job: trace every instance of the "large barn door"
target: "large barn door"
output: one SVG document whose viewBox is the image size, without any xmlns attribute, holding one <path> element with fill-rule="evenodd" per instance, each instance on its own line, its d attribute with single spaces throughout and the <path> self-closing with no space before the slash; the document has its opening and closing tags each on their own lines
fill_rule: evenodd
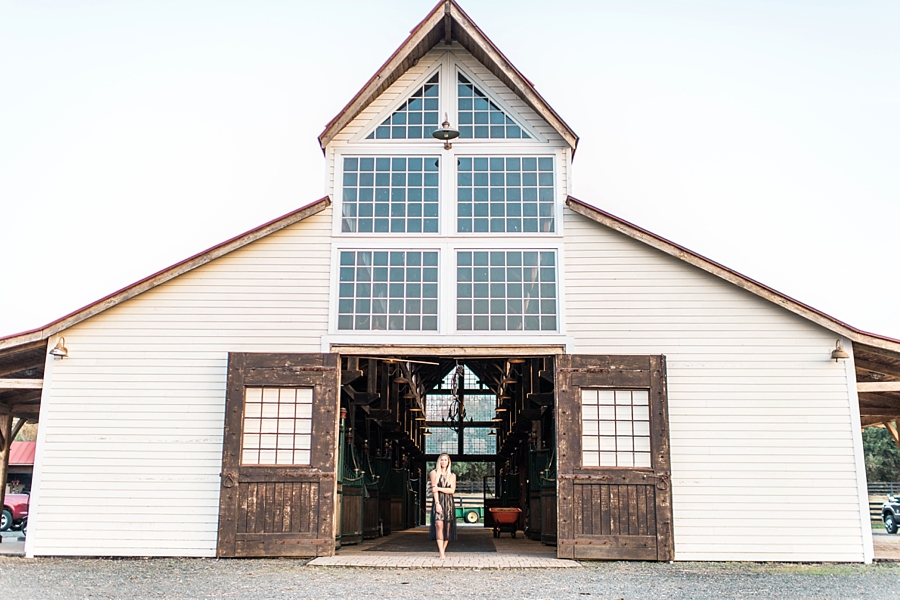
<svg viewBox="0 0 900 600">
<path fill-rule="evenodd" d="M 665 357 L 660 356 L 606 356 L 564 355 L 557 358 L 558 458 L 557 475 L 558 497 L 558 557 L 574 559 L 649 560 L 672 560 L 673 552 L 669 442 L 666 391 Z"/>
<path fill-rule="evenodd" d="M 337 354 L 264 354 L 230 353 L 229 357 L 217 551 L 219 557 L 323 556 L 334 553 L 334 519 L 336 488 L 336 439 L 338 424 L 338 388 L 340 372 Z"/>
</svg>

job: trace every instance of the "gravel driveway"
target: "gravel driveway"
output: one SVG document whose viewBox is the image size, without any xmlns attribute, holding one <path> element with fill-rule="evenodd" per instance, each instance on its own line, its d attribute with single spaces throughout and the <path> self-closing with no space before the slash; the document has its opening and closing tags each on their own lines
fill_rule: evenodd
<svg viewBox="0 0 900 600">
<path fill-rule="evenodd" d="M 488 598 L 575 598 L 624 599 L 827 598 L 882 598 L 894 600 L 900 593 L 900 564 L 850 565 L 819 565 L 735 563 L 589 563 L 582 569 L 463 570 L 367 569 L 320 568 L 305 566 L 306 561 L 288 559 L 226 560 L 198 559 L 27 559 L 0 557 L 0 588 L 3 600 L 107 598 L 233 598 L 245 600 L 280 598 Z"/>
</svg>

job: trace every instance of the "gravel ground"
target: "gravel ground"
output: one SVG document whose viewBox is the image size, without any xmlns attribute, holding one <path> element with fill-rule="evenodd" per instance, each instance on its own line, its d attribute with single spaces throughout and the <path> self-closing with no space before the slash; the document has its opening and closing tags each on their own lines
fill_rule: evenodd
<svg viewBox="0 0 900 600">
<path fill-rule="evenodd" d="M 173 599 L 238 598 L 243 600 L 297 598 L 422 598 L 439 596 L 443 599 L 470 598 L 564 598 L 633 599 L 656 598 L 672 599 L 783 598 L 799 599 L 896 598 L 900 593 L 900 564 L 855 565 L 724 563 L 590 563 L 584 569 L 459 570 L 361 569 L 308 567 L 305 560 L 277 559 L 237 560 L 190 559 L 27 559 L 0 557 L 0 596 L 4 600 L 42 600 L 94 598 L 169 598 Z"/>
</svg>

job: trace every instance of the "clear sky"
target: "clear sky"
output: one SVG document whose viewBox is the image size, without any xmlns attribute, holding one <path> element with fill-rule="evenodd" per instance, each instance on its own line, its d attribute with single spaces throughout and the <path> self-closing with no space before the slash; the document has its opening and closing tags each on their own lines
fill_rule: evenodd
<svg viewBox="0 0 900 600">
<path fill-rule="evenodd" d="M 836 1 L 485 1 L 461 0 L 465 10 L 581 137 L 574 165 L 574 195 L 693 250 L 859 328 L 900 339 L 898 224 L 900 217 L 900 2 Z M 0 336 L 35 328 L 197 252 L 323 196 L 325 161 L 315 138 L 435 4 L 433 0 L 309 2 L 292 1 L 56 1 L 0 1 Z"/>
</svg>

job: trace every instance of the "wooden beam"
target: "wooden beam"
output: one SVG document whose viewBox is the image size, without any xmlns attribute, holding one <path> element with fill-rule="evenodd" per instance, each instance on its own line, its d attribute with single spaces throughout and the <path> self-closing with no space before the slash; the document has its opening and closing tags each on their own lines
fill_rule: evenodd
<svg viewBox="0 0 900 600">
<path fill-rule="evenodd" d="M 868 416 L 861 416 L 861 427 L 864 429 L 870 427 L 884 427 L 884 423 L 890 421 L 900 419 L 900 416 L 896 415 L 870 415 Z"/>
<path fill-rule="evenodd" d="M 331 351 L 345 356 L 355 354 L 371 357 L 422 356 L 464 358 L 525 357 L 540 357 L 566 354 L 566 345 L 471 345 L 461 346 L 457 344 L 441 345 L 432 345 L 428 344 L 416 345 L 407 344 L 399 345 L 371 344 L 336 344 L 331 344 Z"/>
<path fill-rule="evenodd" d="M 446 2 L 445 7 L 444 16 L 444 44 L 448 46 L 452 44 L 452 17 L 450 11 L 450 4 Z"/>
<path fill-rule="evenodd" d="M 39 415 L 40 411 L 40 404 L 29 404 L 27 405 L 14 405 L 10 407 L 10 411 L 14 416 L 23 415 Z"/>
<path fill-rule="evenodd" d="M 0 390 L 23 389 L 42 389 L 43 381 L 42 379 L 4 379 L 0 378 Z"/>
<path fill-rule="evenodd" d="M 896 421 L 889 421 L 884 423 L 885 427 L 888 431 L 893 439 L 899 451 L 900 449 L 900 435 L 897 430 Z"/>
<path fill-rule="evenodd" d="M 857 382 L 857 392 L 900 392 L 900 382 L 886 381 L 881 381 L 879 382 Z"/>
<path fill-rule="evenodd" d="M 10 444 L 14 440 L 26 422 L 26 419 L 19 417 L 15 424 L 12 427 L 10 437 Z"/>
</svg>

